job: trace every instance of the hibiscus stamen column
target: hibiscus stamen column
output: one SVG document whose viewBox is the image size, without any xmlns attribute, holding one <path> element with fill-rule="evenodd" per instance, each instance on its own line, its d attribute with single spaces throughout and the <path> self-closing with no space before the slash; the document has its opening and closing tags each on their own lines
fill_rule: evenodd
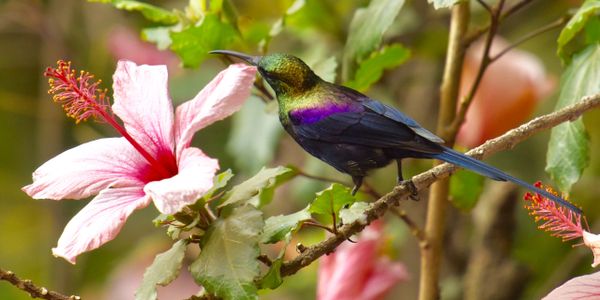
<svg viewBox="0 0 600 300">
<path fill-rule="evenodd" d="M 82 70 L 76 77 L 76 71 L 71 68 L 71 62 L 67 62 L 60 60 L 57 63 L 57 69 L 48 67 L 44 73 L 49 79 L 50 90 L 47 92 L 52 95 L 55 102 L 61 104 L 67 115 L 72 118 L 78 123 L 86 120 L 92 117 L 98 120 L 104 121 L 112 126 L 116 130 L 145 158 L 155 171 L 165 178 L 170 177 L 177 169 L 174 158 L 167 160 L 170 162 L 168 167 L 160 163 L 149 153 L 120 125 L 109 111 L 110 102 L 106 89 L 98 89 L 101 80 L 91 82 L 94 76 L 88 72 Z"/>
</svg>

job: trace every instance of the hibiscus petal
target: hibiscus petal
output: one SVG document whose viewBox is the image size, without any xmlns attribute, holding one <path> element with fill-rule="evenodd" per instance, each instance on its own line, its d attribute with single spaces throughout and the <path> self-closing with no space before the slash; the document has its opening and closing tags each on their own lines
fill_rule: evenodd
<svg viewBox="0 0 600 300">
<path fill-rule="evenodd" d="M 166 66 L 162 65 L 155 66 L 143 65 L 139 66 L 129 61 L 119 61 L 117 68 L 113 76 L 114 102 L 112 109 L 117 116 L 124 122 L 127 132 L 147 151 L 156 158 L 165 152 L 172 152 L 174 148 L 173 127 L 173 107 L 168 92 L 168 75 Z"/>
<path fill-rule="evenodd" d="M 584 230 L 583 233 L 583 240 L 585 245 L 591 249 L 594 257 L 593 263 L 590 265 L 595 268 L 596 267 L 600 264 L 600 235 L 594 234 L 591 233 Z"/>
<path fill-rule="evenodd" d="M 176 113 L 175 126 L 178 154 L 189 145 L 195 132 L 211 124 L 228 116 L 237 111 L 248 97 L 255 77 L 256 68 L 242 64 L 235 64 L 229 66 L 226 70 L 222 71 L 191 100 L 184 103 L 177 108 Z"/>
<path fill-rule="evenodd" d="M 79 199 L 89 197 L 110 186 L 139 186 L 143 185 L 136 177 L 138 170 L 147 163 L 136 150 L 123 138 L 105 138 L 86 143 L 66 151 L 51 159 L 38 168 L 33 174 L 33 183 L 21 189 L 34 199 L 51 199 L 55 200 L 68 199 Z"/>
<path fill-rule="evenodd" d="M 141 187 L 128 187 L 126 188 L 112 188 L 101 191 L 96 197 L 69 221 L 59 239 L 57 247 L 53 248 L 52 251 L 55 256 L 64 258 L 71 263 L 75 265 L 76 257 L 81 253 L 95 249 L 115 238 L 124 224 L 129 215 L 135 210 L 147 206 L 150 201 L 148 197 L 144 195 Z"/>
<path fill-rule="evenodd" d="M 201 196 L 213 186 L 213 179 L 215 174 L 219 167 L 218 161 L 207 156 L 199 149 L 194 147 L 184 149 L 179 159 L 179 173 L 173 177 L 159 181 L 150 182 L 144 188 L 145 193 L 151 197 L 155 205 L 160 212 L 166 214 L 173 214 L 179 211 L 185 206 L 195 203 Z"/>
</svg>

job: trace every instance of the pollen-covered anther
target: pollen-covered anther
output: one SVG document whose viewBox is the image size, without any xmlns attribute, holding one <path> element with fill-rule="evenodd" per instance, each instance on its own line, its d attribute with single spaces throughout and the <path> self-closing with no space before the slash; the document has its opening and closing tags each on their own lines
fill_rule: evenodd
<svg viewBox="0 0 600 300">
<path fill-rule="evenodd" d="M 583 233 L 583 226 L 582 221 L 585 221 L 585 217 L 553 202 L 549 199 L 539 194 L 526 193 L 524 199 L 529 203 L 524 207 L 529 211 L 529 215 L 533 217 L 536 223 L 542 222 L 537 228 L 549 232 L 551 236 L 559 237 L 564 241 L 566 241 L 581 237 Z M 548 187 L 544 187 L 539 181 L 534 185 L 539 188 L 544 189 L 553 194 L 558 196 L 557 192 Z M 565 197 L 567 201 L 569 200 Z"/>
<path fill-rule="evenodd" d="M 56 68 L 48 67 L 44 73 L 45 77 L 50 77 L 48 81 L 50 88 L 47 92 L 53 96 L 53 101 L 60 104 L 65 111 L 66 115 L 75 119 L 77 123 L 86 120 L 91 117 L 97 118 L 98 116 L 105 117 L 107 114 L 107 109 L 109 105 L 109 99 L 106 89 L 97 89 L 102 80 L 93 81 L 94 76 L 88 72 L 84 71 L 80 71 L 78 77 L 76 71 L 71 68 L 71 62 L 67 62 L 59 60 Z"/>
</svg>

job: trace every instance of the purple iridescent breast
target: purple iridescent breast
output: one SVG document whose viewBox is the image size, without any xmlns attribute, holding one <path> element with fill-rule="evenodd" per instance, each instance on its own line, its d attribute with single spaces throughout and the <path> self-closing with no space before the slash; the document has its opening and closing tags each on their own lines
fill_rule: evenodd
<svg viewBox="0 0 600 300">
<path fill-rule="evenodd" d="M 361 104 L 355 103 L 329 103 L 316 107 L 300 108 L 290 111 L 289 115 L 292 122 L 293 123 L 298 125 L 303 124 L 311 124 L 319 121 L 333 114 L 351 112 L 360 112 L 365 111 Z"/>
</svg>

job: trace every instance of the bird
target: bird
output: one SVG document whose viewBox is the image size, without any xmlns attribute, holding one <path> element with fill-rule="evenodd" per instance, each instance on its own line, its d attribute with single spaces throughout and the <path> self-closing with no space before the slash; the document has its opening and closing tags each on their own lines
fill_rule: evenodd
<svg viewBox="0 0 600 300">
<path fill-rule="evenodd" d="M 228 50 L 212 50 L 210 54 L 219 54 L 237 58 L 257 68 L 258 72 L 274 91 L 278 102 L 279 120 L 286 131 L 304 150 L 343 173 L 350 175 L 354 183 L 353 196 L 358 191 L 369 171 L 383 167 L 395 160 L 398 171 L 397 179 L 399 183 L 403 181 L 401 160 L 405 158 L 436 159 L 456 165 L 497 181 L 509 181 L 544 196 L 576 213 L 581 213 L 581 209 L 560 197 L 506 173 L 497 168 L 445 146 L 444 140 L 423 127 L 410 117 L 397 109 L 369 97 L 351 88 L 325 81 L 315 74 L 308 65 L 296 56 L 283 53 L 275 53 L 262 56 L 255 56 Z"/>
</svg>

